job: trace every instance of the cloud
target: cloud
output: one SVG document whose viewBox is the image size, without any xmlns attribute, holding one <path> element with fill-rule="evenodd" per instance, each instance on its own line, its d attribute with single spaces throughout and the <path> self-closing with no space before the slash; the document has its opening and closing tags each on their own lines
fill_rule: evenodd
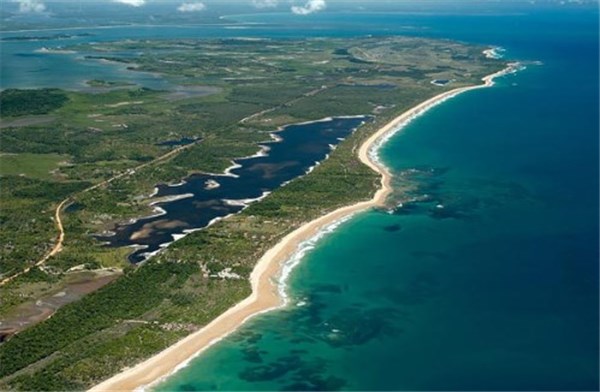
<svg viewBox="0 0 600 392">
<path fill-rule="evenodd" d="M 204 10 L 206 8 L 205 4 L 204 4 L 200 2 L 195 2 L 191 3 L 183 3 L 176 9 L 180 12 L 196 12 Z"/>
<path fill-rule="evenodd" d="M 252 3 L 256 8 L 272 8 L 277 6 L 278 4 L 278 0 L 253 0 Z"/>
<path fill-rule="evenodd" d="M 139 7 L 145 5 L 146 1 L 147 0 L 111 0 L 114 1 L 112 2 L 119 3 L 135 7 Z"/>
<path fill-rule="evenodd" d="M 304 6 L 291 6 L 291 10 L 294 14 L 301 15 L 307 15 L 316 12 L 320 11 L 326 8 L 326 4 L 325 0 L 308 0 Z"/>
<path fill-rule="evenodd" d="M 46 6 L 45 5 L 42 1 L 38 0 L 16 0 L 19 4 L 19 12 L 22 13 L 41 13 L 45 11 L 46 10 Z"/>
</svg>

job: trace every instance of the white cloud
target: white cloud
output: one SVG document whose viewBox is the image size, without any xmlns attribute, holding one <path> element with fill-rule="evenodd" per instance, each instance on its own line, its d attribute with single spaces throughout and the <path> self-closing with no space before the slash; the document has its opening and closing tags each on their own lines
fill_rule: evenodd
<svg viewBox="0 0 600 392">
<path fill-rule="evenodd" d="M 45 5 L 42 1 L 38 0 L 17 0 L 15 1 L 19 3 L 19 12 L 22 13 L 41 13 L 45 11 L 46 10 L 46 6 Z"/>
<path fill-rule="evenodd" d="M 111 0 L 114 1 L 112 2 L 119 3 L 135 7 L 139 7 L 145 5 L 146 1 L 147 0 Z"/>
<path fill-rule="evenodd" d="M 180 12 L 196 12 L 204 10 L 206 8 L 205 4 L 204 4 L 200 2 L 196 2 L 192 3 L 183 3 L 176 9 Z"/>
<path fill-rule="evenodd" d="M 272 8 L 277 6 L 278 4 L 278 0 L 253 0 L 252 3 L 256 8 Z"/>
<path fill-rule="evenodd" d="M 325 0 L 308 0 L 304 6 L 291 6 L 291 10 L 294 14 L 301 15 L 307 15 L 315 12 L 320 11 L 326 8 L 326 4 Z"/>
</svg>

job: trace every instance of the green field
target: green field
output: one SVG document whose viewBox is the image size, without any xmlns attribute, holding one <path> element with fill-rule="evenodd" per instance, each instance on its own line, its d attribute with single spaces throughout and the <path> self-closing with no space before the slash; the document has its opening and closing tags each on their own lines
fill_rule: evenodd
<svg viewBox="0 0 600 392">
<path fill-rule="evenodd" d="M 37 154 L 27 153 L 15 154 L 5 153 L 0 155 L 0 176 L 23 176 L 41 179 L 49 179 L 53 177 L 52 172 L 68 162 L 70 158 L 69 156 L 56 154 Z"/>
</svg>

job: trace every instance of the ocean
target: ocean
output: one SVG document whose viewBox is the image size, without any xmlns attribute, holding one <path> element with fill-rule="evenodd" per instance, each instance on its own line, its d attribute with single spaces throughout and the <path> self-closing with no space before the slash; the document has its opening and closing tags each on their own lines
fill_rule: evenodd
<svg viewBox="0 0 600 392">
<path fill-rule="evenodd" d="M 380 150 L 381 159 L 393 171 L 399 184 L 411 183 L 410 202 L 392 211 L 371 211 L 359 214 L 319 240 L 285 282 L 289 303 L 286 308 L 256 317 L 155 388 L 159 391 L 232 390 L 598 390 L 598 16 L 597 9 L 524 6 L 511 13 L 506 6 L 490 4 L 487 12 L 467 14 L 449 13 L 345 14 L 343 18 L 325 14 L 297 23 L 293 26 L 319 25 L 324 35 L 408 33 L 502 46 L 506 58 L 533 62 L 520 72 L 499 79 L 493 88 L 471 91 L 437 106 L 405 127 Z M 289 26 L 294 23 L 289 15 L 269 16 L 269 22 Z M 268 21 L 263 15 L 237 16 L 244 22 Z"/>
</svg>

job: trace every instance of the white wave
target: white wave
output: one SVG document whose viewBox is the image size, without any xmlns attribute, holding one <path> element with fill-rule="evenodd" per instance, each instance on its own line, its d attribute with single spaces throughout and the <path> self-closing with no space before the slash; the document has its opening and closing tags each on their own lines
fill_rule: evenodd
<svg viewBox="0 0 600 392">
<path fill-rule="evenodd" d="M 497 46 L 498 47 L 494 47 L 484 50 L 483 53 L 486 58 L 495 59 L 502 59 L 504 56 L 506 51 L 504 48 Z"/>
<path fill-rule="evenodd" d="M 274 310 L 272 309 L 266 309 L 261 311 L 254 313 L 243 320 L 241 322 L 237 327 L 228 331 L 221 336 L 218 337 L 211 340 L 201 349 L 184 361 L 178 364 L 172 371 L 148 384 L 139 386 L 133 390 L 136 392 L 144 392 L 158 385 L 183 369 L 189 366 L 192 361 L 193 361 L 211 347 L 217 344 L 238 330 L 242 326 L 246 324 L 251 319 Z"/>
<path fill-rule="evenodd" d="M 421 116 L 433 108 L 460 94 L 460 91 L 453 94 L 448 95 L 442 99 L 437 100 L 428 105 L 422 107 L 418 110 L 414 111 L 411 116 L 408 117 L 403 121 L 399 123 L 391 130 L 379 138 L 370 148 L 368 154 L 371 161 L 382 167 L 386 167 L 381 161 L 379 155 L 379 151 L 382 146 L 388 142 L 391 138 L 417 118 Z"/>
<path fill-rule="evenodd" d="M 296 250 L 283 264 L 281 269 L 281 273 L 277 281 L 278 292 L 283 301 L 283 306 L 286 306 L 289 302 L 289 297 L 286 291 L 288 279 L 295 267 L 300 264 L 300 263 L 308 253 L 314 249 L 319 241 L 326 236 L 332 233 L 343 224 L 351 219 L 356 214 L 352 213 L 340 219 L 335 221 L 319 230 L 315 235 L 304 241 L 299 244 Z"/>
</svg>

